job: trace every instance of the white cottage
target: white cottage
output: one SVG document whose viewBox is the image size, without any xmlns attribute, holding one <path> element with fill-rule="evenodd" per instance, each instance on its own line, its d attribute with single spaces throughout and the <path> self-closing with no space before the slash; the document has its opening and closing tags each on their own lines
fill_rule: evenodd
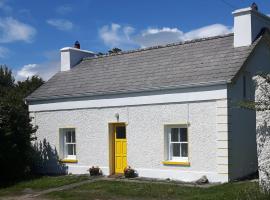
<svg viewBox="0 0 270 200">
<path fill-rule="evenodd" d="M 39 126 L 36 135 L 39 141 L 45 139 L 56 150 L 61 160 L 68 168 L 68 172 L 76 174 L 87 173 L 87 169 L 94 165 L 100 167 L 105 175 L 123 173 L 123 169 L 128 165 L 136 169 L 140 177 L 168 178 L 185 181 L 194 181 L 205 174 L 211 182 L 226 182 L 246 176 L 257 170 L 256 138 L 256 112 L 240 109 L 237 103 L 246 99 L 254 99 L 254 87 L 251 78 L 259 71 L 270 71 L 270 33 L 266 28 L 270 28 L 270 18 L 260 12 L 254 7 L 234 11 L 234 34 L 212 37 L 119 53 L 111 55 L 97 56 L 92 52 L 70 47 L 61 49 L 61 70 L 47 82 L 28 97 L 27 100 L 34 125 Z"/>
</svg>

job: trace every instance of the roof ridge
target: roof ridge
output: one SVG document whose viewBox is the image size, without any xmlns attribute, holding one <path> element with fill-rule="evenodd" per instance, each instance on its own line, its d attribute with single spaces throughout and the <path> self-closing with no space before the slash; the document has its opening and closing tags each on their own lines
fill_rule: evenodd
<svg viewBox="0 0 270 200">
<path fill-rule="evenodd" d="M 217 39 L 221 38 L 228 37 L 232 36 L 234 33 L 230 33 L 228 34 L 220 35 L 216 36 L 200 38 L 195 39 L 191 40 L 184 41 L 178 42 L 170 43 L 163 45 L 158 45 L 144 48 L 140 48 L 132 50 L 123 51 L 116 53 L 109 54 L 107 53 L 103 55 L 97 55 L 94 57 L 87 57 L 83 58 L 83 61 L 88 60 L 97 59 L 101 58 L 114 56 L 127 54 L 139 52 L 146 51 L 150 50 L 163 48 L 175 46 L 188 44 L 200 42 L 210 40 Z"/>
</svg>

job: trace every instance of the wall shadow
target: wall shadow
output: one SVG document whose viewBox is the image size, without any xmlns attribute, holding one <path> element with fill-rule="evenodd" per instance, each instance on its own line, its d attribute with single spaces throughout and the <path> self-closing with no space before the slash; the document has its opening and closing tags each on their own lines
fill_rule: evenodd
<svg viewBox="0 0 270 200">
<path fill-rule="evenodd" d="M 34 160 L 32 168 L 32 172 L 35 174 L 46 175 L 63 175 L 67 174 L 68 170 L 68 167 L 64 164 L 59 161 L 59 158 L 57 150 L 51 146 L 49 142 L 47 142 L 45 138 L 43 141 L 37 142 L 33 145 L 34 150 L 33 155 Z"/>
</svg>

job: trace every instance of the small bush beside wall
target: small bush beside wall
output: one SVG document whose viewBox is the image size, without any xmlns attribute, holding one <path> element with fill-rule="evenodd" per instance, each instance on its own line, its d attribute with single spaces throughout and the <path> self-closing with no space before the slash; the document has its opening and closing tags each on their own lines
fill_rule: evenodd
<svg viewBox="0 0 270 200">
<path fill-rule="evenodd" d="M 137 172 L 135 171 L 137 170 L 135 170 L 129 166 L 124 169 L 124 174 L 125 178 L 134 178 L 138 176 Z"/>
<path fill-rule="evenodd" d="M 101 176 L 102 174 L 102 170 L 97 166 L 91 166 L 93 167 L 89 168 L 89 171 L 88 169 L 90 176 Z"/>
</svg>

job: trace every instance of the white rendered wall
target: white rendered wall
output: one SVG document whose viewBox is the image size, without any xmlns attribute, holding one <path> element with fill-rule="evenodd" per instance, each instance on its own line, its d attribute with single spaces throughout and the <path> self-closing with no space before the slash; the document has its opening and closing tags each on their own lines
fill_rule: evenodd
<svg viewBox="0 0 270 200">
<path fill-rule="evenodd" d="M 128 164 L 137 170 L 140 176 L 159 178 L 169 178 L 187 181 L 193 181 L 205 175 L 213 182 L 225 182 L 229 180 L 225 177 L 219 175 L 217 167 L 217 146 L 216 111 L 217 105 L 215 100 L 189 103 L 177 103 L 158 105 L 127 106 L 111 108 L 98 108 L 74 110 L 33 112 L 34 118 L 33 122 L 37 124 L 39 128 L 36 134 L 39 140 L 45 139 L 54 147 L 59 150 L 59 128 L 72 127 L 76 127 L 77 153 L 78 164 L 69 164 L 69 172 L 76 173 L 87 173 L 87 169 L 92 165 L 96 165 L 100 166 L 105 174 L 109 174 L 109 148 L 108 123 L 112 122 L 116 122 L 115 113 L 119 113 L 120 118 L 119 121 L 127 123 L 128 159 Z M 190 166 L 164 166 L 162 163 L 166 157 L 164 149 L 164 124 L 190 122 L 189 133 L 189 146 Z"/>
<path fill-rule="evenodd" d="M 234 19 L 234 47 L 248 46 L 248 45 L 252 44 L 252 40 L 251 29 L 252 26 L 251 21 L 251 13 L 247 13 L 243 14 L 235 14 Z"/>
<path fill-rule="evenodd" d="M 254 100 L 255 91 L 254 84 L 252 78 L 256 73 L 261 72 L 270 72 L 270 51 L 268 47 L 265 42 L 261 42 L 253 55 L 249 60 L 245 69 L 238 78 L 236 82 L 228 87 L 229 109 L 229 176 L 230 180 L 237 179 L 243 177 L 252 173 L 256 171 L 258 167 L 257 162 L 256 131 L 256 112 L 250 110 L 239 108 L 239 102 L 244 101 L 243 94 L 243 75 L 247 76 L 246 77 L 246 83 L 247 99 Z"/>
</svg>

